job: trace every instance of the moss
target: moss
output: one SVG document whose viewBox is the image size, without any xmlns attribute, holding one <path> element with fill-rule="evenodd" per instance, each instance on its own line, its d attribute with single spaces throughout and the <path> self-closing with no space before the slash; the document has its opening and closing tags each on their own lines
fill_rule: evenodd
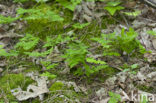
<svg viewBox="0 0 156 103">
<path fill-rule="evenodd" d="M 61 34 L 65 32 L 64 26 L 71 23 L 72 19 L 73 13 L 68 10 L 62 8 L 57 5 L 53 5 L 51 6 L 43 4 L 43 5 L 38 6 L 37 8 L 47 8 L 57 13 L 58 14 L 60 14 L 60 10 L 62 14 L 63 12 L 63 14 L 64 15 L 60 16 L 64 18 L 64 21 L 56 22 L 52 22 L 40 20 L 34 20 L 28 21 L 28 24 L 24 31 L 25 32 L 35 35 L 41 38 L 43 39 L 41 40 L 45 39 L 46 36 L 55 35 Z"/>
<path fill-rule="evenodd" d="M 12 95 L 11 90 L 12 89 L 17 88 L 19 86 L 23 89 L 25 90 L 27 86 L 33 82 L 33 80 L 27 77 L 26 77 L 22 74 L 7 74 L 3 76 L 0 80 L 0 85 L 1 83 L 0 87 L 1 93 L 3 93 L 6 98 L 10 101 L 12 101 L 16 100 L 14 96 Z M 2 99 L 0 99 L 1 100 L 3 100 L 3 96 Z"/>
<path fill-rule="evenodd" d="M 146 86 L 147 85 L 138 85 L 137 88 L 143 91 L 153 93 L 154 89 L 154 88 Z"/>
<path fill-rule="evenodd" d="M 62 82 L 55 82 L 49 89 L 50 91 L 54 91 L 63 89 L 64 85 Z"/>
<path fill-rule="evenodd" d="M 40 102 L 38 98 L 36 98 L 32 100 L 32 103 L 40 103 L 41 101 Z M 27 101 L 27 103 L 28 103 L 28 102 Z"/>
<path fill-rule="evenodd" d="M 78 100 L 81 100 L 79 99 L 85 97 L 83 93 L 78 93 L 74 91 L 73 87 L 69 88 L 66 86 L 61 82 L 56 82 L 48 89 L 50 90 L 50 94 L 47 99 L 49 101 L 52 103 L 64 103 L 65 99 L 66 101 L 67 99 L 68 103 L 75 103 L 76 98 Z M 52 98 L 54 99 L 49 99 Z"/>
<path fill-rule="evenodd" d="M 114 68 L 108 67 L 107 68 L 103 68 L 105 69 L 99 71 L 99 72 L 93 74 L 91 77 L 87 78 L 86 79 L 88 84 L 92 84 L 95 83 L 95 78 L 97 78 L 101 83 L 102 81 L 102 83 L 110 77 L 117 73 L 118 72 L 120 71 Z"/>
</svg>

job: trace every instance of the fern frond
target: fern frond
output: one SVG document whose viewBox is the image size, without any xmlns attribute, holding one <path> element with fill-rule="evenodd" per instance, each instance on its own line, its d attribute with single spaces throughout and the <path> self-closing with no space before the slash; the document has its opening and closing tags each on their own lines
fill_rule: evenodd
<svg viewBox="0 0 156 103">
<path fill-rule="evenodd" d="M 0 24 L 3 24 L 10 23 L 17 20 L 18 18 L 17 17 L 15 18 L 9 16 L 7 17 L 0 15 Z"/>
<path fill-rule="evenodd" d="M 24 17 L 21 17 L 25 20 L 47 20 L 49 22 L 58 21 L 62 21 L 65 20 L 54 12 L 48 9 L 43 9 L 45 8 L 41 9 L 26 9 L 20 8 L 17 10 L 17 14 Z M 27 14 L 27 16 L 23 15 L 26 14 Z"/>
<path fill-rule="evenodd" d="M 100 60 L 96 60 L 93 58 L 86 58 L 86 60 L 88 63 L 101 64 L 106 64 L 106 62 Z"/>
<path fill-rule="evenodd" d="M 27 51 L 34 48 L 38 43 L 39 42 L 39 38 L 38 37 L 34 37 L 34 36 L 30 34 L 26 34 L 26 36 L 24 38 L 20 39 L 20 43 L 19 41 L 15 46 L 15 48 L 19 49 L 23 49 L 23 50 Z"/>
</svg>

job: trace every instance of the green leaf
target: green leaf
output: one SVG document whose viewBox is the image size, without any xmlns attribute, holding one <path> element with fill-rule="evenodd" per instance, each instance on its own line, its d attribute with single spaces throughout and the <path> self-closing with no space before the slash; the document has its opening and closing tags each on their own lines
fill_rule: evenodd
<svg viewBox="0 0 156 103">
<path fill-rule="evenodd" d="M 41 76 L 45 76 L 51 79 L 55 79 L 57 76 L 53 74 L 50 73 L 50 72 L 46 72 L 42 74 L 41 75 Z"/>
<path fill-rule="evenodd" d="M 107 4 L 107 6 L 114 6 L 114 7 L 119 5 L 120 3 L 121 5 L 121 1 L 117 0 L 119 1 L 109 1 Z"/>
<path fill-rule="evenodd" d="M 5 49 L 2 48 L 5 46 L 1 45 L 0 46 L 0 56 L 8 56 L 8 54 Z"/>
<path fill-rule="evenodd" d="M 105 9 L 113 16 L 116 12 L 116 11 L 124 9 L 124 7 L 118 6 L 113 7 L 115 6 L 107 6 L 103 8 Z"/>
<path fill-rule="evenodd" d="M 55 68 L 55 67 L 59 65 L 55 63 L 53 64 L 52 64 L 46 67 L 47 70 Z"/>
<path fill-rule="evenodd" d="M 132 66 L 131 64 L 131 69 L 136 69 L 138 66 L 138 64 L 133 64 Z"/>
<path fill-rule="evenodd" d="M 140 10 L 136 10 L 133 12 L 124 12 L 124 14 L 130 16 L 134 16 L 135 17 L 140 15 L 141 13 L 141 11 Z"/>
<path fill-rule="evenodd" d="M 79 24 L 81 23 L 77 23 L 73 25 L 73 28 L 78 29 L 82 29 L 90 24 L 91 23 L 87 23 Z"/>
<path fill-rule="evenodd" d="M 86 54 L 88 53 L 87 47 L 88 49 L 88 47 L 83 44 L 84 43 L 78 42 L 76 43 L 72 43 L 69 45 L 69 49 L 67 49 L 65 53 L 62 57 L 66 59 L 66 61 L 70 67 L 71 68 L 75 66 L 80 63 L 84 63 L 85 61 Z"/>
<path fill-rule="evenodd" d="M 26 34 L 26 36 L 19 40 L 21 41 L 19 42 L 15 45 L 16 50 L 17 49 L 23 49 L 24 51 L 28 51 L 32 49 L 38 44 L 39 40 L 39 38 L 34 36 L 30 34 Z"/>
<path fill-rule="evenodd" d="M 82 0 L 68 0 L 70 1 L 66 0 L 55 0 L 58 2 L 63 6 L 68 9 L 72 11 L 74 11 L 76 7 L 79 3 L 81 3 Z"/>
<path fill-rule="evenodd" d="M 44 20 L 48 22 L 61 21 L 65 20 L 54 12 L 52 11 L 48 8 L 36 9 L 38 8 L 34 9 L 28 9 L 18 8 L 17 13 L 19 15 L 25 20 L 42 20 L 43 21 Z"/>
<path fill-rule="evenodd" d="M 0 15 L 0 24 L 4 24 L 13 22 L 17 20 L 19 18 L 15 17 L 17 18 L 13 18 L 9 16 L 7 17 Z"/>
<path fill-rule="evenodd" d="M 106 62 L 100 60 L 96 60 L 93 58 L 86 58 L 86 61 L 90 63 L 99 64 L 106 64 Z"/>
</svg>

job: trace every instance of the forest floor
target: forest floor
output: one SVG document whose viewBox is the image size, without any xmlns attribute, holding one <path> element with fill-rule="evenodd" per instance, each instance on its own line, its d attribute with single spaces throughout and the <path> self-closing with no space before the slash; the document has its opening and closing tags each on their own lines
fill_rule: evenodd
<svg viewBox="0 0 156 103">
<path fill-rule="evenodd" d="M 0 0 L 0 103 L 156 103 L 156 9 L 150 7 L 136 0 L 120 1 L 85 1 L 77 0 L 73 1 L 67 0 L 56 0 L 52 1 L 44 0 L 46 2 L 38 2 L 42 0 L 29 1 L 30 0 L 16 0 L 12 1 L 6 0 Z"/>
</svg>

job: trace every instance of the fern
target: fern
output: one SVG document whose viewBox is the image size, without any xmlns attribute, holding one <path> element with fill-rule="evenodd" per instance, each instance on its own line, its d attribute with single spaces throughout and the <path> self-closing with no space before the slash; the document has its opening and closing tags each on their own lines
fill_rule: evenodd
<svg viewBox="0 0 156 103">
<path fill-rule="evenodd" d="M 47 77 L 51 79 L 53 79 L 57 77 L 56 75 L 52 74 L 49 72 L 44 72 L 46 73 L 42 73 L 41 76 L 43 76 Z"/>
<path fill-rule="evenodd" d="M 142 46 L 140 42 L 137 38 L 138 34 L 131 28 L 129 28 L 129 31 L 125 32 L 124 28 L 123 30 L 122 28 L 121 34 L 116 35 L 115 33 L 107 34 L 102 34 L 101 37 L 96 38 L 92 38 L 92 40 L 96 41 L 101 44 L 101 45 L 103 48 L 103 52 L 104 56 L 118 56 L 123 55 L 124 51 L 125 52 L 127 57 L 130 57 L 128 56 L 132 55 L 133 51 L 140 52 L 138 53 L 144 54 L 146 51 L 144 47 Z"/>
<path fill-rule="evenodd" d="M 100 60 L 96 60 L 92 58 L 86 58 L 87 53 L 89 53 L 87 49 L 88 47 L 84 45 L 84 44 L 80 42 L 75 42 L 77 43 L 73 43 L 69 45 L 69 49 L 67 49 L 65 53 L 62 57 L 66 59 L 65 61 L 67 62 L 70 68 L 77 67 L 76 72 L 75 70 L 74 74 L 79 75 L 84 75 L 84 74 L 89 77 L 92 74 L 96 72 L 100 71 L 100 70 L 105 68 L 108 67 L 106 63 L 106 62 Z M 88 65 L 88 63 L 91 64 L 91 65 Z M 92 65 L 93 63 L 95 65 Z M 98 66 L 93 66 L 96 65 Z M 81 64 L 81 68 L 80 66 Z"/>
<path fill-rule="evenodd" d="M 108 67 L 107 63 L 103 61 L 99 60 L 95 60 L 94 58 L 86 58 L 86 61 L 91 64 L 93 64 L 91 67 L 93 71 L 93 73 L 99 72 L 99 71 Z M 96 65 L 96 66 L 95 67 L 95 65 Z"/>
<path fill-rule="evenodd" d="M 76 6 L 80 3 L 81 3 L 82 0 L 69 0 L 71 1 L 65 0 L 55 0 L 58 2 L 63 6 L 68 9 L 72 11 L 74 11 Z"/>
<path fill-rule="evenodd" d="M 136 17 L 140 15 L 141 13 L 141 11 L 137 10 L 133 12 L 124 12 L 125 15 L 130 16 Z"/>
<path fill-rule="evenodd" d="M 69 49 L 66 50 L 66 53 L 61 57 L 66 58 L 66 62 L 67 62 L 70 68 L 72 68 L 78 64 L 81 63 L 85 63 L 85 59 L 86 55 L 88 52 L 87 48 L 89 48 L 82 43 L 78 42 L 76 43 L 72 43 L 69 45 Z"/>
<path fill-rule="evenodd" d="M 128 54 L 132 53 L 132 51 L 139 49 L 143 49 L 143 47 L 141 47 L 141 45 L 139 41 L 140 40 L 137 40 L 138 33 L 137 33 L 131 28 L 129 28 L 129 31 L 125 32 L 124 28 L 123 30 L 122 28 L 121 35 L 118 35 L 115 40 L 114 43 L 114 45 L 117 49 L 123 51 L 121 52 L 126 52 Z"/>
<path fill-rule="evenodd" d="M 51 38 L 47 36 L 46 38 L 46 42 L 44 46 L 43 45 L 44 48 L 48 47 L 52 47 L 60 43 L 64 43 L 74 39 L 75 38 L 70 38 L 69 36 L 63 37 L 62 35 L 58 35 L 55 37 Z"/>
<path fill-rule="evenodd" d="M 34 9 L 26 9 L 20 8 L 17 10 L 17 14 L 23 18 L 25 20 L 40 20 L 48 22 L 58 21 L 62 21 L 65 20 L 54 12 L 52 11 L 48 8 L 36 9 L 38 8 Z M 26 16 L 24 15 L 27 14 Z"/>
<path fill-rule="evenodd" d="M 107 4 L 107 6 L 103 8 L 106 10 L 113 16 L 116 12 L 116 11 L 124 9 L 124 7 L 120 6 L 119 6 L 121 2 L 119 1 L 109 1 Z"/>
<path fill-rule="evenodd" d="M 9 16 L 7 17 L 0 15 L 0 24 L 3 24 L 10 23 L 17 20 L 19 18 L 13 18 Z"/>
<path fill-rule="evenodd" d="M 77 67 L 76 71 L 73 73 L 76 75 L 85 75 L 89 77 L 91 74 L 95 73 L 95 70 L 89 66 L 86 62 L 86 58 L 87 53 L 89 53 L 87 49 L 88 47 L 86 46 L 82 43 L 77 41 L 76 43 L 73 43 L 69 45 L 69 49 L 67 49 L 65 53 L 62 57 L 66 59 L 65 61 L 67 62 L 70 68 Z M 87 59 L 89 63 L 89 61 L 95 62 L 94 60 L 90 60 L 92 59 L 90 58 Z M 104 62 L 100 61 L 95 61 L 102 64 L 104 64 Z"/>
<path fill-rule="evenodd" d="M 54 63 L 55 64 L 51 64 L 51 61 L 41 61 L 41 64 L 45 67 L 46 67 L 47 70 L 55 68 L 58 64 Z"/>
<path fill-rule="evenodd" d="M 100 64 L 104 65 L 102 64 L 106 64 L 106 62 L 100 60 L 96 60 L 93 58 L 86 58 L 86 61 L 89 63 Z"/>
<path fill-rule="evenodd" d="M 123 71 L 123 72 L 127 72 L 128 70 L 131 74 L 135 74 L 138 73 L 134 70 L 138 68 L 138 64 L 134 64 L 130 66 L 126 65 L 124 66 L 126 66 Z"/>
<path fill-rule="evenodd" d="M 73 25 L 73 28 L 78 29 L 82 29 L 90 24 L 91 23 L 87 23 L 79 24 L 81 23 L 77 23 Z"/>
<path fill-rule="evenodd" d="M 49 50 L 42 52 L 32 51 L 34 52 L 24 52 L 24 54 L 28 55 L 30 57 L 45 57 L 49 54 L 52 53 L 53 49 L 54 48 L 50 48 Z"/>
<path fill-rule="evenodd" d="M 36 45 L 38 44 L 39 40 L 39 38 L 38 37 L 34 37 L 34 36 L 30 34 L 26 34 L 26 36 L 24 38 L 20 39 L 20 43 L 19 41 L 15 46 L 16 49 L 19 49 L 25 51 L 33 50 Z"/>
<path fill-rule="evenodd" d="M 112 44 L 114 40 L 115 36 L 115 34 L 113 33 L 111 34 L 101 34 L 101 37 L 93 38 L 90 39 L 93 40 L 99 43 L 100 43 L 103 48 L 103 55 L 106 56 L 120 56 L 120 54 L 114 51 L 116 50 L 113 49 L 113 45 Z"/>
</svg>

